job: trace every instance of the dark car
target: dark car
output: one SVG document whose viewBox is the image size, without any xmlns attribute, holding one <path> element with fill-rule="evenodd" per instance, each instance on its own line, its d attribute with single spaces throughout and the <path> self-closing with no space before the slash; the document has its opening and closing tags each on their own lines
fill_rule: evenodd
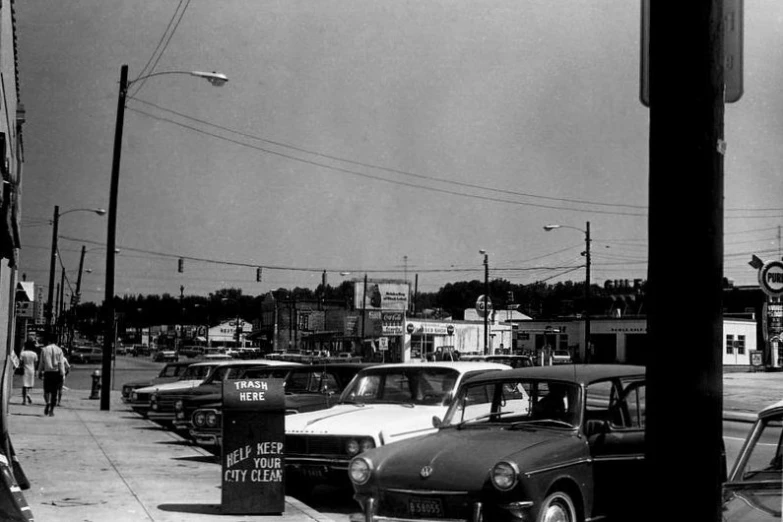
<svg viewBox="0 0 783 522">
<path fill-rule="evenodd" d="M 755 522 L 780 521 L 782 513 L 781 505 L 783 470 L 783 400 L 762 410 L 752 428 L 727 480 L 723 485 L 723 520 L 727 522 Z"/>
<path fill-rule="evenodd" d="M 285 404 L 286 414 L 293 414 L 325 409 L 335 403 L 343 390 L 361 369 L 371 366 L 371 363 L 330 363 L 326 364 L 271 368 L 268 372 L 266 378 L 280 378 L 285 380 Z M 182 419 L 189 419 L 190 435 L 200 446 L 219 447 L 222 442 L 222 396 L 203 396 L 184 399 L 182 407 Z"/>
<path fill-rule="evenodd" d="M 191 396 L 217 394 L 222 390 L 222 384 L 224 380 L 232 379 L 253 378 L 265 367 L 272 366 L 290 365 L 294 363 L 266 360 L 232 360 L 220 361 L 213 371 L 199 385 L 185 389 L 180 388 L 168 390 L 161 389 L 153 393 L 150 400 L 150 409 L 147 414 L 148 418 L 166 426 L 171 425 L 175 419 L 175 406 L 177 402 Z"/>
<path fill-rule="evenodd" d="M 644 474 L 645 369 L 638 366 L 610 365 L 563 365 L 525 368 L 483 374 L 465 381 L 459 388 L 442 422 L 435 418 L 438 431 L 430 435 L 365 451 L 352 459 L 348 471 L 362 512 L 351 517 L 351 521 L 413 521 L 445 519 L 452 521 L 558 521 L 573 522 L 598 519 L 635 520 L 626 510 L 639 505 L 639 480 Z"/>
<path fill-rule="evenodd" d="M 193 364 L 193 362 L 173 362 L 167 364 L 162 368 L 157 377 L 141 381 L 133 381 L 122 384 L 121 397 L 124 403 L 130 400 L 131 394 L 134 390 L 163 383 L 172 382 L 179 379 L 189 365 Z"/>
<path fill-rule="evenodd" d="M 70 364 L 100 364 L 103 359 L 103 350 L 99 347 L 75 347 L 72 351 L 69 360 Z"/>
<path fill-rule="evenodd" d="M 204 361 L 190 364 L 175 381 L 164 383 L 159 383 L 144 387 L 135 389 L 130 392 L 130 398 L 127 402 L 134 412 L 146 417 L 150 409 L 152 395 L 159 390 L 185 390 L 197 386 L 202 383 L 215 368 L 219 366 L 220 362 L 202 362 Z"/>
<path fill-rule="evenodd" d="M 533 360 L 530 356 L 522 355 L 499 354 L 497 355 L 488 355 L 483 360 L 490 362 L 495 362 L 509 365 L 513 368 L 518 368 L 534 366 Z"/>
</svg>

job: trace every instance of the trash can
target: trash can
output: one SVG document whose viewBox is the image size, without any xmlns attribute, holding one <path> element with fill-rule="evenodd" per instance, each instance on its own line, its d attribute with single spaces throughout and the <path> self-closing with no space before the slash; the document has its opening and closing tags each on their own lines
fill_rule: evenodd
<svg viewBox="0 0 783 522">
<path fill-rule="evenodd" d="M 221 511 L 226 514 L 252 515 L 257 514 L 281 514 L 285 511 L 284 472 L 285 407 L 284 381 L 280 379 L 258 379 L 226 380 L 223 384 L 222 426 L 222 452 L 221 456 L 222 486 Z"/>
</svg>

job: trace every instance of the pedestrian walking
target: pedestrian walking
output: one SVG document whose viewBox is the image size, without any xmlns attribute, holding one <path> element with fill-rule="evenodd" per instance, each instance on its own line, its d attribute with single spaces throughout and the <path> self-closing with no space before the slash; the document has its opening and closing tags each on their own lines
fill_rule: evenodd
<svg viewBox="0 0 783 522">
<path fill-rule="evenodd" d="M 45 345 L 41 351 L 38 368 L 39 372 L 39 377 L 43 379 L 44 397 L 46 405 L 44 411 L 44 415 L 54 416 L 54 410 L 57 403 L 58 392 L 62 384 L 65 373 L 64 356 L 62 349 L 56 343 L 56 335 L 52 332 L 47 332 L 44 337 Z"/>
<path fill-rule="evenodd" d="M 65 378 L 69 375 L 71 367 L 66 356 L 64 354 L 63 359 L 64 373 L 62 382 L 60 384 L 57 395 L 57 405 L 60 406 L 61 402 L 62 394 L 64 387 Z"/>
<path fill-rule="evenodd" d="M 26 342 L 24 348 L 20 356 L 20 365 L 23 370 L 22 379 L 22 392 L 23 404 L 32 404 L 31 394 L 35 383 L 35 374 L 39 359 L 35 351 L 34 352 Z"/>
</svg>

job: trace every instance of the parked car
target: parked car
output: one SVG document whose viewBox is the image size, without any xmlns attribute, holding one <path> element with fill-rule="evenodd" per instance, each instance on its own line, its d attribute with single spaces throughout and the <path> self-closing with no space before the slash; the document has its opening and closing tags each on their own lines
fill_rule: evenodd
<svg viewBox="0 0 783 522">
<path fill-rule="evenodd" d="M 75 347 L 72 351 L 68 361 L 72 364 L 100 364 L 103 359 L 103 350 L 99 347 Z"/>
<path fill-rule="evenodd" d="M 399 444 L 391 444 L 361 452 L 350 461 L 349 474 L 362 513 L 351 515 L 351 522 L 384 520 L 411 521 L 446 519 L 453 521 L 553 521 L 574 522 L 616 516 L 612 520 L 636 520 L 635 514 L 624 511 L 630 506 L 639 507 L 639 479 L 644 476 L 645 375 L 644 367 L 615 365 L 578 365 L 533 367 L 481 374 L 463 382 L 442 421 L 433 419 L 438 432 Z"/>
<path fill-rule="evenodd" d="M 317 481 L 334 479 L 345 481 L 349 460 L 364 450 L 433 432 L 432 416 L 444 414 L 459 384 L 467 377 L 490 371 L 510 370 L 506 365 L 483 362 L 437 362 L 415 363 L 379 364 L 362 370 L 342 393 L 337 404 L 325 410 L 286 416 L 285 429 L 287 489 L 305 492 Z"/>
<path fill-rule="evenodd" d="M 131 392 L 128 403 L 134 412 L 146 417 L 151 406 L 151 402 L 152 394 L 159 389 L 177 389 L 179 390 L 188 389 L 198 385 L 208 376 L 210 372 L 220 364 L 220 361 L 212 362 L 198 362 L 190 364 L 179 378 L 178 380 L 168 383 L 156 384 L 146 387 L 136 389 Z"/>
<path fill-rule="evenodd" d="M 484 360 L 488 362 L 495 362 L 508 365 L 513 368 L 517 368 L 534 366 L 534 361 L 530 356 L 524 355 L 514 355 L 507 354 L 503 355 L 487 355 Z"/>
<path fill-rule="evenodd" d="M 552 355 L 552 364 L 572 364 L 572 359 L 571 354 L 566 350 L 555 350 Z"/>
<path fill-rule="evenodd" d="M 293 363 L 278 361 L 273 361 L 261 359 L 255 360 L 239 360 L 231 359 L 226 361 L 219 361 L 213 371 L 211 371 L 203 381 L 194 386 L 188 387 L 166 388 L 162 386 L 152 392 L 150 399 L 150 407 L 147 413 L 148 418 L 166 426 L 172 425 L 176 417 L 175 408 L 176 403 L 190 396 L 217 394 L 222 392 L 222 385 L 223 381 L 231 379 L 254 378 L 262 368 L 269 366 L 291 365 Z"/>
<path fill-rule="evenodd" d="M 339 398 L 340 394 L 359 371 L 364 368 L 369 367 L 370 363 L 331 363 L 319 365 L 302 365 L 271 367 L 262 372 L 260 377 L 284 379 L 285 393 L 285 411 L 287 415 L 325 409 L 333 405 Z M 211 448 L 220 447 L 222 443 L 222 394 L 210 395 L 186 398 L 175 406 L 176 413 L 175 426 L 183 426 L 189 428 L 190 435 L 197 444 Z"/>
<path fill-rule="evenodd" d="M 160 371 L 157 377 L 141 381 L 133 381 L 122 384 L 121 397 L 124 403 L 130 401 L 131 393 L 137 389 L 164 383 L 177 381 L 183 374 L 188 366 L 194 362 L 172 362 L 165 365 Z"/>
<path fill-rule="evenodd" d="M 755 522 L 780 521 L 782 516 L 781 504 L 783 471 L 783 400 L 762 410 L 750 431 L 727 479 L 723 484 L 722 519 L 727 522 Z"/>
<path fill-rule="evenodd" d="M 174 350 L 160 350 L 155 353 L 153 357 L 153 361 L 157 362 L 161 362 L 178 361 L 179 358 L 177 352 Z"/>
</svg>

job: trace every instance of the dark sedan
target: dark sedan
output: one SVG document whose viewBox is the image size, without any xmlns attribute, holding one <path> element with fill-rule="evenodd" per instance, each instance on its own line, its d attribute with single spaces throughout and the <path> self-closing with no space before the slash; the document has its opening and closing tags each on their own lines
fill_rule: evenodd
<svg viewBox="0 0 783 522">
<path fill-rule="evenodd" d="M 783 489 L 783 400 L 762 410 L 754 424 L 727 480 L 723 486 L 723 519 L 727 522 L 755 522 L 780 521 L 782 513 L 781 506 L 781 496 Z"/>
<path fill-rule="evenodd" d="M 644 467 L 645 374 L 644 367 L 614 365 L 566 365 L 524 368 L 483 374 L 463 382 L 442 421 L 434 419 L 439 431 L 430 435 L 365 451 L 350 461 L 349 474 L 362 512 L 351 517 L 355 522 L 444 520 L 457 521 L 543 521 L 576 522 L 609 516 L 616 520 L 634 520 L 625 510 L 634 505 Z"/>
</svg>

